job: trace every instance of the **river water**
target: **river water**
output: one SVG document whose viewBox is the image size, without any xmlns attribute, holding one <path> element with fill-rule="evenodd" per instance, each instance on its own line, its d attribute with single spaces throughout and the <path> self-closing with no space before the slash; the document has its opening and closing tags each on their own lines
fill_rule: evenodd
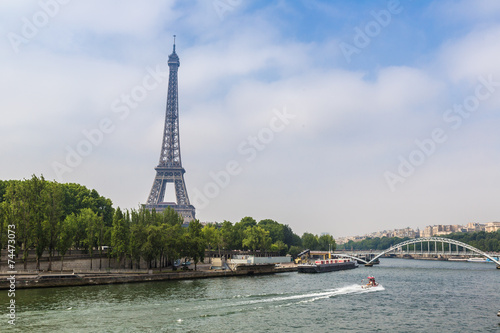
<svg viewBox="0 0 500 333">
<path fill-rule="evenodd" d="M 362 267 L 352 270 L 319 274 L 282 273 L 274 275 L 157 282 L 115 285 L 21 290 L 16 291 L 16 326 L 11 327 L 3 315 L 0 331 L 23 332 L 313 332 L 500 332 L 499 319 L 496 315 L 500 308 L 500 272 L 494 264 L 394 259 L 381 259 L 381 264 L 370 268 Z M 369 275 L 374 275 L 381 286 L 369 290 L 361 289 L 361 282 Z M 8 299 L 3 289 L 0 294 L 1 307 L 5 309 Z"/>
</svg>

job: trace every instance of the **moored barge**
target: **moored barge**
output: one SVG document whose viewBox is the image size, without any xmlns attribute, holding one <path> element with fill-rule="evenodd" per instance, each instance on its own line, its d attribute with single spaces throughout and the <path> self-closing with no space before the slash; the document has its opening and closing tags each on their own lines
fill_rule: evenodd
<svg viewBox="0 0 500 333">
<path fill-rule="evenodd" d="M 357 262 L 350 259 L 335 259 L 331 259 L 319 260 L 315 260 L 314 262 L 306 263 L 298 265 L 297 268 L 299 273 L 319 273 L 335 271 L 351 269 L 357 268 L 359 266 Z"/>
</svg>

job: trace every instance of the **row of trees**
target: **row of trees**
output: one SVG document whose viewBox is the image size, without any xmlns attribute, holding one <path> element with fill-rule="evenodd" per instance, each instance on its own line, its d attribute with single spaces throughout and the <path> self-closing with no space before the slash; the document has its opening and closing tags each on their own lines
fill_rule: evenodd
<svg viewBox="0 0 500 333">
<path fill-rule="evenodd" d="M 326 251 L 330 250 L 335 252 L 336 246 L 335 241 L 331 235 L 327 234 L 323 234 L 320 236 L 305 232 L 302 237 L 302 244 L 304 248 L 312 250 Z"/>
<path fill-rule="evenodd" d="M 443 236 L 444 237 L 456 240 L 461 242 L 466 243 L 483 251 L 488 252 L 500 252 L 500 230 L 494 232 L 488 232 L 482 231 L 471 233 L 455 233 Z"/>
<path fill-rule="evenodd" d="M 378 250 L 382 251 L 392 246 L 407 240 L 410 238 L 388 237 L 376 237 L 374 238 L 367 238 L 361 241 L 355 242 L 351 240 L 346 243 L 337 245 L 337 249 L 342 250 Z"/>
<path fill-rule="evenodd" d="M 56 182 L 48 182 L 44 178 L 33 175 L 31 179 L 22 181 L 0 181 L 0 250 L 6 246 L 7 240 L 6 230 L 8 225 L 14 225 L 16 254 L 20 249 L 24 249 L 22 258 L 25 269 L 30 249 L 34 249 L 39 269 L 41 255 L 47 250 L 49 255 L 49 269 L 51 268 L 52 258 L 55 250 L 59 249 L 62 254 L 64 248 L 73 245 L 73 240 L 77 239 L 77 245 L 81 244 L 90 232 L 94 235 L 98 229 L 102 230 L 100 236 L 102 241 L 104 227 L 111 226 L 113 213 L 112 201 L 101 196 L 94 190 L 90 190 L 83 186 L 76 184 L 60 184 Z M 62 221 L 76 214 L 82 214 L 83 218 L 92 222 L 92 228 L 84 231 L 78 230 L 79 235 L 74 235 L 72 231 L 65 229 Z"/>
<path fill-rule="evenodd" d="M 496 232 L 484 232 L 484 231 L 469 233 L 456 233 L 440 236 L 440 237 L 453 239 L 470 245 L 480 250 L 487 252 L 500 252 L 500 229 Z M 344 244 L 338 245 L 338 250 L 384 250 L 392 246 L 410 239 L 408 238 L 388 237 L 376 238 L 368 238 L 358 242 L 355 242 L 351 240 Z M 430 246 L 432 251 L 434 244 L 431 242 Z M 414 245 L 410 245 L 410 249 L 412 249 Z M 446 250 L 448 245 L 445 245 Z"/>
<path fill-rule="evenodd" d="M 234 224 L 228 221 L 204 226 L 198 221 L 191 222 L 187 228 L 183 227 L 183 220 L 174 210 L 168 209 L 161 213 L 151 212 L 142 208 L 123 211 L 119 208 L 113 209 L 111 200 L 100 196 L 96 191 L 77 184 L 62 184 L 47 181 L 42 177 L 33 175 L 31 179 L 22 181 L 0 181 L 0 251 L 7 246 L 7 225 L 15 225 L 16 237 L 16 254 L 21 253 L 25 270 L 30 249 L 35 251 L 38 270 L 40 266 L 40 259 L 44 253 L 48 253 L 50 271 L 55 250 L 60 255 L 62 261 L 70 249 L 86 250 L 91 259 L 97 250 L 101 259 L 104 247 L 112 248 L 107 253 L 125 266 L 127 258 L 131 267 L 139 267 L 141 258 L 149 265 L 161 268 L 172 264 L 173 260 L 182 257 L 192 258 L 195 263 L 203 258 L 206 250 L 248 250 L 296 255 L 304 249 L 319 250 L 335 249 L 335 242 L 330 235 L 317 236 L 306 232 L 301 238 L 288 226 L 269 219 L 257 221 L 249 216 Z M 100 259 L 99 268 L 103 267 Z"/>
</svg>

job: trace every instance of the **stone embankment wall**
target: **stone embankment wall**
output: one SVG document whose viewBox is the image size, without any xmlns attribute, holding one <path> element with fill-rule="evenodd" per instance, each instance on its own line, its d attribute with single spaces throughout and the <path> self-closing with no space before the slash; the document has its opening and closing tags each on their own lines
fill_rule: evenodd
<svg viewBox="0 0 500 333">
<path fill-rule="evenodd" d="M 16 275 L 16 289 L 53 287 L 74 286 L 111 284 L 156 281 L 193 279 L 253 275 L 271 274 L 283 272 L 296 271 L 296 266 L 281 267 L 275 268 L 274 265 L 243 265 L 234 270 L 211 270 L 183 271 L 179 270 L 175 272 L 161 272 L 149 270 L 130 271 L 122 270 L 118 272 L 94 272 L 88 271 L 71 273 L 67 272 L 58 274 L 54 273 L 45 273 L 41 275 L 37 272 L 26 273 Z M 9 289 L 9 281 L 6 274 L 0 272 L 0 289 Z"/>
<path fill-rule="evenodd" d="M 114 269 L 138 269 L 135 260 L 132 266 L 131 265 L 130 259 L 123 259 L 119 262 L 115 257 L 109 258 L 105 252 L 100 259 L 99 257 L 99 253 L 94 253 L 92 257 L 92 266 L 90 256 L 78 250 L 74 250 L 69 254 L 65 254 L 62 266 L 63 270 L 94 270 L 98 271 L 101 266 L 101 270 Z M 26 269 L 30 271 L 36 270 L 36 257 L 34 251 L 30 251 L 27 262 Z M 0 272 L 4 271 L 8 271 L 8 262 L 7 251 L 3 250 L 0 263 Z M 55 255 L 52 259 L 52 271 L 61 271 L 61 258 L 59 255 Z M 40 271 L 47 271 L 49 263 L 48 253 L 44 253 L 40 261 Z M 25 270 L 21 252 L 15 260 L 14 258 L 16 270 L 19 271 Z M 143 269 L 147 269 L 147 263 L 141 259 L 139 268 Z"/>
</svg>

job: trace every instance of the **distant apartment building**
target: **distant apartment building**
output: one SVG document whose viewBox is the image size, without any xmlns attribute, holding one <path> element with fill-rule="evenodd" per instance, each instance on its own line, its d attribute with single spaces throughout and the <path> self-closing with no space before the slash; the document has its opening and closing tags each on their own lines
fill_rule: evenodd
<svg viewBox="0 0 500 333">
<path fill-rule="evenodd" d="M 485 225 L 477 223 L 469 223 L 465 226 L 459 225 L 440 225 L 428 226 L 420 232 L 420 237 L 428 237 L 444 235 L 460 232 L 468 232 L 485 231 Z"/>
<path fill-rule="evenodd" d="M 413 238 L 419 237 L 419 233 L 417 228 L 417 231 L 416 231 L 409 227 L 402 229 L 395 229 L 393 233 L 393 237 L 406 238 L 404 237 Z"/>
<path fill-rule="evenodd" d="M 490 223 L 486 223 L 485 227 L 485 231 L 488 232 L 495 232 L 499 230 L 500 230 L 500 222 L 488 222 Z"/>
<path fill-rule="evenodd" d="M 426 226 L 426 227 L 421 233 L 420 237 L 432 237 L 433 235 L 433 227 L 431 226 Z"/>
<path fill-rule="evenodd" d="M 468 223 L 465 228 L 466 230 L 466 232 L 470 232 L 485 231 L 485 226 L 484 224 L 476 223 Z"/>
<path fill-rule="evenodd" d="M 374 232 L 363 236 L 344 237 L 336 239 L 336 244 L 342 244 L 346 243 L 350 240 L 357 242 L 369 238 L 395 237 L 402 238 L 409 237 L 407 238 L 429 237 L 445 235 L 460 232 L 475 232 L 479 231 L 494 232 L 500 229 L 500 222 L 490 222 L 485 224 L 475 223 L 469 223 L 465 226 L 459 225 L 439 225 L 427 226 L 422 230 L 415 230 L 409 227 L 402 229 L 396 229 L 388 231 L 386 230 Z"/>
</svg>

